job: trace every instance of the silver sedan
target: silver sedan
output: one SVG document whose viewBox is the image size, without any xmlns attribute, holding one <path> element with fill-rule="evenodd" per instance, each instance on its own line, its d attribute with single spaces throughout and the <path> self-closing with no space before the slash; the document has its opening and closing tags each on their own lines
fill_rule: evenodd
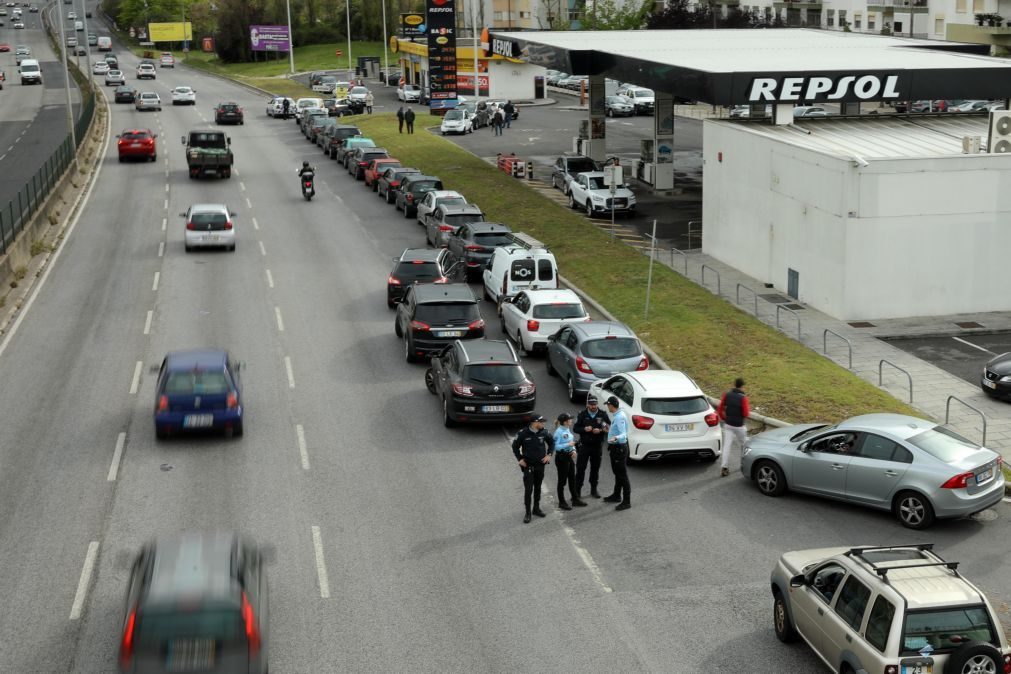
<svg viewBox="0 0 1011 674">
<path fill-rule="evenodd" d="M 755 482 L 762 494 L 778 497 L 788 489 L 893 512 L 904 526 L 915 529 L 927 528 L 938 518 L 951 518 L 973 514 L 995 505 L 1003 499 L 1005 482 L 1000 455 L 958 435 L 946 427 L 916 417 L 894 414 L 870 414 L 851 418 L 836 425 L 802 425 L 768 431 L 749 439 L 745 446 L 741 467 L 742 473 Z"/>
</svg>

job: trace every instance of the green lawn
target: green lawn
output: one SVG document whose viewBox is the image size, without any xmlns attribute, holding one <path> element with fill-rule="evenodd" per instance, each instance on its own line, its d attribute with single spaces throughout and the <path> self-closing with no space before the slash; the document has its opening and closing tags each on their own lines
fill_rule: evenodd
<svg viewBox="0 0 1011 674">
<path fill-rule="evenodd" d="M 290 72 L 289 61 L 286 55 L 280 54 L 281 58 L 275 59 L 270 54 L 270 60 L 248 63 L 225 64 L 218 60 L 216 55 L 195 51 L 187 55 L 186 64 L 221 74 L 244 78 L 258 78 L 282 76 Z M 320 70 L 348 69 L 348 51 L 346 42 L 309 45 L 295 48 L 294 53 L 295 68 L 296 72 Z M 383 59 L 383 42 L 353 42 L 351 48 L 352 66 L 357 66 L 357 56 L 376 56 Z M 338 48 L 343 52 L 340 58 L 334 54 Z M 395 60 L 391 53 L 391 62 Z"/>
<path fill-rule="evenodd" d="M 739 375 L 748 380 L 751 403 L 761 413 L 792 422 L 834 421 L 860 413 L 888 411 L 922 415 L 903 403 L 661 265 L 655 265 L 650 320 L 643 319 L 648 259 L 624 245 L 609 243 L 609 236 L 579 215 L 533 191 L 445 139 L 423 129 L 439 124 L 439 117 L 418 116 L 416 135 L 397 134 L 397 121 L 392 114 L 344 118 L 407 164 L 442 177 L 447 188 L 461 191 L 493 220 L 504 222 L 549 244 L 559 260 L 560 272 L 591 295 L 632 328 L 672 366 L 686 371 L 708 392 L 717 396 Z"/>
</svg>

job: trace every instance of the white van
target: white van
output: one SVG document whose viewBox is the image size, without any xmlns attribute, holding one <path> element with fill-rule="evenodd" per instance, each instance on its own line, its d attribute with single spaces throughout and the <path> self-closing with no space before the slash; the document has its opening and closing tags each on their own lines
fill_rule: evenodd
<svg viewBox="0 0 1011 674">
<path fill-rule="evenodd" d="M 497 303 L 501 310 L 502 298 L 511 297 L 521 290 L 530 288 L 545 289 L 554 289 L 558 288 L 556 259 L 544 244 L 523 233 L 515 233 L 511 235 L 514 243 L 496 248 L 488 265 L 483 274 L 484 287 L 486 296 Z"/>
<path fill-rule="evenodd" d="M 79 32 L 83 32 L 84 30 L 84 25 L 83 21 L 75 21 L 75 30 Z"/>
<path fill-rule="evenodd" d="M 39 63 L 36 59 L 23 59 L 18 69 L 22 85 L 33 83 L 42 84 L 42 75 Z"/>
<path fill-rule="evenodd" d="M 99 51 L 111 51 L 112 45 L 111 38 L 107 36 L 99 36 L 97 40 L 97 47 Z"/>
</svg>

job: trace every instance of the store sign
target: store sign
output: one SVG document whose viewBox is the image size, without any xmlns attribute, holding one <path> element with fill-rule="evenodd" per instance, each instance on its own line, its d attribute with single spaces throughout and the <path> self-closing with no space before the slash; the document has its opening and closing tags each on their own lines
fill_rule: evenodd
<svg viewBox="0 0 1011 674">
<path fill-rule="evenodd" d="M 289 48 L 289 38 L 288 27 L 285 25 L 252 25 L 250 28 L 250 42 L 252 51 L 280 51 L 287 52 Z"/>
<path fill-rule="evenodd" d="M 430 105 L 432 109 L 454 108 L 457 97 L 457 78 L 456 27 L 455 0 L 426 0 L 429 85 L 430 85 Z"/>
<path fill-rule="evenodd" d="M 770 102 L 882 100 L 899 100 L 903 97 L 900 92 L 900 75 L 847 75 L 832 77 L 821 76 L 805 77 L 760 77 L 752 80 L 748 93 L 748 101 L 753 103 Z"/>
<path fill-rule="evenodd" d="M 420 13 L 402 13 L 400 16 L 400 32 L 401 36 L 407 38 L 424 36 L 427 28 L 424 15 Z"/>
<path fill-rule="evenodd" d="M 517 46 L 514 42 L 497 38 L 491 39 L 491 53 L 508 58 L 514 58 L 517 52 Z"/>
<path fill-rule="evenodd" d="M 457 86 L 458 92 L 468 95 L 472 95 L 474 91 L 474 78 L 473 73 L 457 73 Z M 482 74 L 478 76 L 478 95 L 482 97 L 487 97 L 490 95 L 489 90 L 489 76 Z"/>
</svg>

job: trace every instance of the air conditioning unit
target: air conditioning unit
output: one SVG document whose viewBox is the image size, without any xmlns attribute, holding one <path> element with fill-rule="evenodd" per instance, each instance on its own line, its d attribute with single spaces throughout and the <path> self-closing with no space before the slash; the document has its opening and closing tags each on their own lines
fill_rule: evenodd
<svg viewBox="0 0 1011 674">
<path fill-rule="evenodd" d="M 962 143 L 963 154 L 978 154 L 981 150 L 981 136 L 963 136 Z"/>
<path fill-rule="evenodd" d="M 987 146 L 988 153 L 1011 153 L 1011 111 L 1005 111 L 991 111 L 989 117 L 989 132 Z"/>
</svg>

